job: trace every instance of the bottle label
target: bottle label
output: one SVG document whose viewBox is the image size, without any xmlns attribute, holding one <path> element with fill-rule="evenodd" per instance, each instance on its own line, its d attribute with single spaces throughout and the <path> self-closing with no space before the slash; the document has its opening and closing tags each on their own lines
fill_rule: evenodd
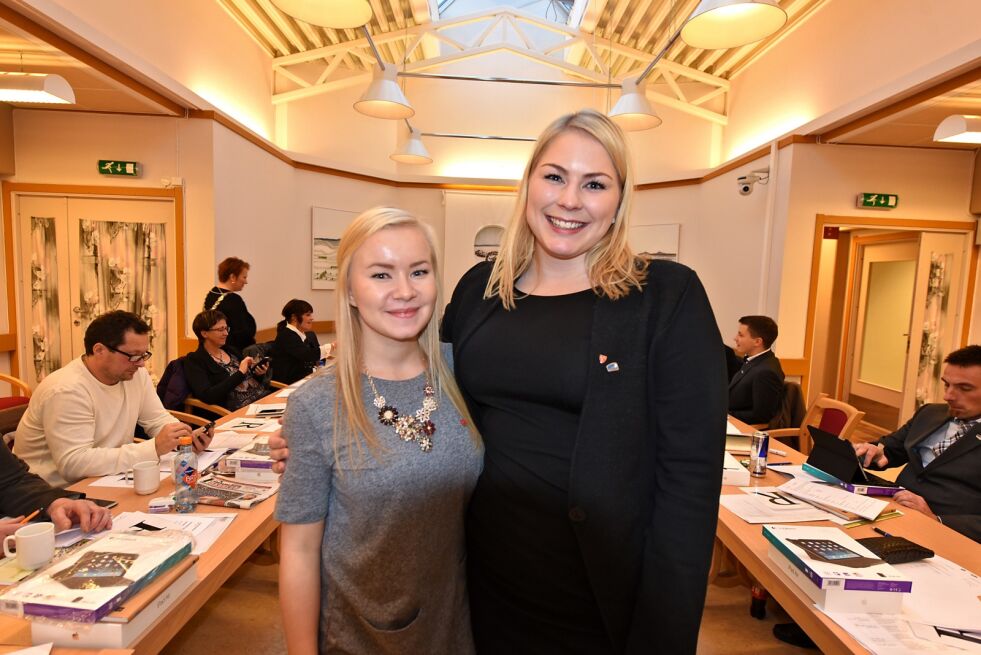
<svg viewBox="0 0 981 655">
<path fill-rule="evenodd" d="M 182 472 L 182 482 L 191 489 L 195 489 L 198 478 L 198 470 L 189 467 L 185 467 Z"/>
</svg>

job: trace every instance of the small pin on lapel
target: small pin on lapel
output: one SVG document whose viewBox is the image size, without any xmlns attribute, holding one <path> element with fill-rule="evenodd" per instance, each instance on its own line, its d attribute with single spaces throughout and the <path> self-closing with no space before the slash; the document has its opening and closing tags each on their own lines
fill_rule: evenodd
<svg viewBox="0 0 981 655">
<path fill-rule="evenodd" d="M 617 362 L 610 362 L 610 363 L 606 365 L 606 371 L 609 373 L 617 372 L 620 370 Z"/>
<path fill-rule="evenodd" d="M 600 354 L 598 358 L 600 364 L 605 364 L 607 361 L 608 357 L 604 354 Z"/>
</svg>

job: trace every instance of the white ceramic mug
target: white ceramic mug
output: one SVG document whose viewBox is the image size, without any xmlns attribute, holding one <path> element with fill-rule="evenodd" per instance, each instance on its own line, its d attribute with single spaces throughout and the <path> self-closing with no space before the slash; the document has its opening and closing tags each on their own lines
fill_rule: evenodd
<svg viewBox="0 0 981 655">
<path fill-rule="evenodd" d="M 139 495 L 147 495 L 155 493 L 159 489 L 160 483 L 160 470 L 159 463 L 155 461 L 145 461 L 134 464 L 129 473 L 133 480 L 134 491 Z"/>
<path fill-rule="evenodd" d="M 39 568 L 48 562 L 53 558 L 55 541 L 54 524 L 49 522 L 28 524 L 20 528 L 12 535 L 6 536 L 3 541 L 3 552 L 8 557 L 16 557 L 17 564 L 21 569 L 32 570 Z M 9 543 L 12 539 L 16 545 L 16 553 L 12 552 Z"/>
</svg>

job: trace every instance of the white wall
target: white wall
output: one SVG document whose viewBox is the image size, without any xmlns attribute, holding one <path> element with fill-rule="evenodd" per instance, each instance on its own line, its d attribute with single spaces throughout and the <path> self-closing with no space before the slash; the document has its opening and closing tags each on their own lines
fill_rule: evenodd
<svg viewBox="0 0 981 655">
<path fill-rule="evenodd" d="M 829 0 L 801 26 L 790 33 L 756 61 L 734 77 L 729 102 L 730 123 L 725 131 L 723 155 L 728 160 L 823 116 L 856 111 L 981 57 L 981 40 L 978 28 L 981 23 L 981 3 L 976 0 L 946 0 L 937 3 L 918 0 Z"/>
<path fill-rule="evenodd" d="M 22 0 L 27 4 L 116 58 L 183 96 L 181 86 L 189 90 L 267 139 L 274 137 L 274 110 L 271 102 L 272 84 L 271 56 L 260 48 L 215 0 L 182 0 L 125 2 L 121 0 Z"/>
<path fill-rule="evenodd" d="M 817 214 L 903 219 L 975 221 L 968 211 L 973 153 L 965 151 L 798 144 L 790 147 L 793 159 L 789 205 L 782 219 L 786 226 L 786 238 L 782 252 L 783 267 L 780 276 L 779 304 L 780 346 L 782 355 L 790 357 L 804 357 L 803 350 L 815 221 Z M 855 208 L 855 196 L 861 192 L 896 193 L 901 198 L 898 208 L 887 213 Z M 979 326 L 975 323 L 970 330 L 970 342 L 977 343 L 981 338 Z M 981 296 L 975 293 L 975 313 L 981 308 Z"/>
</svg>

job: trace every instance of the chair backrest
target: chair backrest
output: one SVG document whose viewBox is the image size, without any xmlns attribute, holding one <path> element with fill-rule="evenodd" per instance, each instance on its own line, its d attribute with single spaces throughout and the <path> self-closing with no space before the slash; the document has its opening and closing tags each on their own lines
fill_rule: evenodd
<svg viewBox="0 0 981 655">
<path fill-rule="evenodd" d="M 168 363 L 156 387 L 156 391 L 164 407 L 169 410 L 182 410 L 186 399 L 190 394 L 190 389 L 187 383 L 183 363 L 183 356 Z"/>
<path fill-rule="evenodd" d="M 783 396 L 780 410 L 765 428 L 769 430 L 796 427 L 800 425 L 806 413 L 801 386 L 796 381 L 784 381 Z"/>
<path fill-rule="evenodd" d="M 807 425 L 816 425 L 821 429 L 845 439 L 849 440 L 866 413 L 844 402 L 830 398 L 827 394 L 822 393 L 815 400 L 805 415 L 801 423 L 800 436 L 801 451 L 805 454 L 809 454 L 812 446 L 812 441 L 807 430 Z"/>
<path fill-rule="evenodd" d="M 0 381 L 5 382 L 10 385 L 15 391 L 19 389 L 23 392 L 23 396 L 29 398 L 31 395 L 32 391 L 29 385 L 19 378 L 6 374 L 0 373 Z"/>
<path fill-rule="evenodd" d="M 209 419 L 184 412 L 176 410 L 169 410 L 170 414 L 182 422 L 191 425 L 202 427 L 209 424 L 211 422 Z"/>
</svg>

